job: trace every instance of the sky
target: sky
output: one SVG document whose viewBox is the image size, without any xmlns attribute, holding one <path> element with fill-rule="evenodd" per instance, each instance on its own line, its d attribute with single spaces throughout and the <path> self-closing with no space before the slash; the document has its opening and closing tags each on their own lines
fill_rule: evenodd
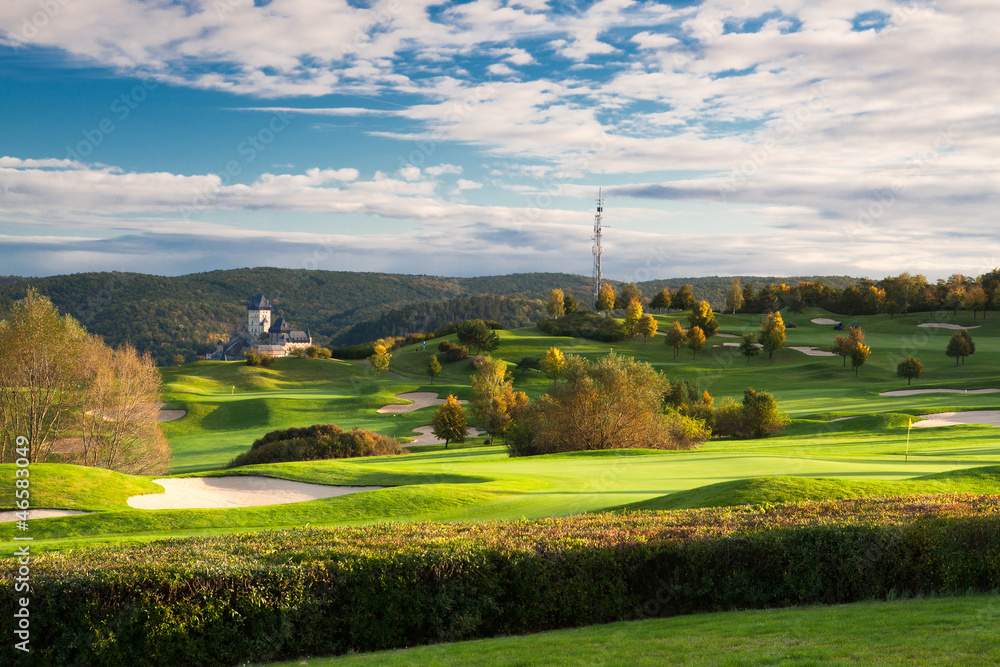
<svg viewBox="0 0 1000 667">
<path fill-rule="evenodd" d="M 716 275 L 849 275 L 879 278 L 907 271 L 936 279 L 958 273 L 977 276 L 1000 264 L 995 222 L 1000 182 L 1000 4 L 989 0 L 796 0 L 758 1 L 520 0 L 3 0 L 0 11 L 0 274 L 30 276 L 113 270 L 171 275 L 254 266 L 466 276 L 547 270 L 591 275 L 595 199 L 604 196 L 604 276 L 624 281 Z"/>
</svg>

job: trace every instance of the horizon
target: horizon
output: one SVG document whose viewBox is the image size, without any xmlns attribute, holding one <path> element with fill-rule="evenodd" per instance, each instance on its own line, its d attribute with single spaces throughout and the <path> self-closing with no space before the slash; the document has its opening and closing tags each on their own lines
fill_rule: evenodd
<svg viewBox="0 0 1000 667">
<path fill-rule="evenodd" d="M 621 282 L 734 275 L 925 275 L 931 282 L 953 274 L 980 275 L 1000 265 L 1000 246 L 990 222 L 1000 191 L 996 125 L 1000 72 L 979 66 L 1000 56 L 1000 8 L 958 3 L 941 8 L 888 0 L 818 3 L 784 0 L 763 7 L 737 1 L 515 0 L 407 5 L 391 0 L 338 4 L 284 0 L 93 0 L 12 0 L 0 6 L 0 115 L 7 129 L 0 138 L 0 274 L 34 277 L 112 270 L 170 276 L 256 266 L 467 277 L 536 272 L 590 273 L 594 201 L 602 191 L 605 203 L 604 273 Z"/>
</svg>

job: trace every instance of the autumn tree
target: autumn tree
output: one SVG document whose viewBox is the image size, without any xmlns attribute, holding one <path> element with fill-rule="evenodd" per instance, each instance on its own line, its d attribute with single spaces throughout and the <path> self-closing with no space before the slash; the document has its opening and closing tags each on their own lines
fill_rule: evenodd
<svg viewBox="0 0 1000 667">
<path fill-rule="evenodd" d="M 576 299 L 570 294 L 565 294 L 563 302 L 564 314 L 571 314 L 577 311 L 578 305 Z"/>
<path fill-rule="evenodd" d="M 622 310 L 626 309 L 632 302 L 637 301 L 641 303 L 642 295 L 641 291 L 633 281 L 622 286 L 616 297 L 615 305 L 615 309 Z"/>
<path fill-rule="evenodd" d="M 541 363 L 542 370 L 552 378 L 557 379 L 561 376 L 566 364 L 565 355 L 556 347 L 550 347 Z"/>
<path fill-rule="evenodd" d="M 972 311 L 975 319 L 977 310 L 983 310 L 985 320 L 985 311 L 988 301 L 985 290 L 980 285 L 975 285 L 966 291 L 961 304 L 963 309 Z"/>
<path fill-rule="evenodd" d="M 865 335 L 864 331 L 861 327 L 855 326 L 851 326 L 847 337 L 836 335 L 834 341 L 831 351 L 843 358 L 843 366 L 846 366 L 846 361 L 851 355 L 852 349 L 857 345 L 864 343 Z"/>
<path fill-rule="evenodd" d="M 779 311 L 774 311 L 766 315 L 760 327 L 758 340 L 762 346 L 763 350 L 767 351 L 769 359 L 773 358 L 773 353 L 784 345 L 786 339 L 785 326 L 781 315 Z"/>
<path fill-rule="evenodd" d="M 87 333 L 71 316 L 61 317 L 48 298 L 29 287 L 26 297 L 15 303 L 7 318 L 0 322 L 0 415 L 3 419 L 1 462 L 15 461 L 15 441 L 18 436 L 27 437 L 29 444 L 29 461 L 45 462 L 52 451 L 54 443 L 70 431 L 78 420 L 82 410 L 85 370 L 78 360 L 86 343 Z"/>
<path fill-rule="evenodd" d="M 747 364 L 749 367 L 750 359 L 751 357 L 759 355 L 761 351 L 761 348 L 756 341 L 756 335 L 752 333 L 747 333 L 742 335 L 739 347 L 740 353 L 747 358 Z"/>
<path fill-rule="evenodd" d="M 789 423 L 787 416 L 780 412 L 777 403 L 771 394 L 763 391 L 758 392 L 751 388 L 747 388 L 744 393 L 743 404 L 743 411 L 744 424 L 750 437 L 757 438 L 765 437 L 781 430 Z"/>
<path fill-rule="evenodd" d="M 704 422 L 673 413 L 665 413 L 662 407 L 663 395 L 670 385 L 665 378 L 648 364 L 612 353 L 593 361 L 572 354 L 568 359 L 564 379 L 554 384 L 549 393 L 537 401 L 509 436 L 507 445 L 512 456 L 625 448 L 645 448 L 668 449 L 689 448 L 706 439 L 711 434 Z"/>
<path fill-rule="evenodd" d="M 695 298 L 693 294 L 693 290 L 691 284 L 686 284 L 680 288 L 673 294 L 671 302 L 671 307 L 683 310 L 689 310 L 695 303 Z"/>
<path fill-rule="evenodd" d="M 157 423 L 160 389 L 160 376 L 149 355 L 139 355 L 130 345 L 113 351 L 95 336 L 91 336 L 70 316 L 61 317 L 49 299 L 30 288 L 25 298 L 15 303 L 7 319 L 0 321 L 0 417 L 3 427 L 0 437 L 0 460 L 11 463 L 16 458 L 14 449 L 18 435 L 29 439 L 29 461 L 46 462 L 60 439 L 71 436 L 81 438 L 83 453 L 78 455 L 77 462 L 139 474 L 156 474 L 166 472 L 169 464 L 169 447 Z"/>
<path fill-rule="evenodd" d="M 697 326 L 691 326 L 687 332 L 687 345 L 693 352 L 693 358 L 696 359 L 697 351 L 703 348 L 706 340 L 705 333 Z"/>
<path fill-rule="evenodd" d="M 744 301 L 744 297 L 740 279 L 738 277 L 732 279 L 726 298 L 726 310 L 730 310 L 734 314 L 743 307 Z"/>
<path fill-rule="evenodd" d="M 663 288 L 651 299 L 649 306 L 652 309 L 656 309 L 659 314 L 665 308 L 669 310 L 671 306 L 672 295 L 669 289 Z"/>
<path fill-rule="evenodd" d="M 478 364 L 471 380 L 472 398 L 470 404 L 472 416 L 489 437 L 491 442 L 496 435 L 502 434 L 510 424 L 510 415 L 503 397 L 505 385 L 513 387 L 508 375 L 506 362 L 500 359 L 487 358 Z"/>
<path fill-rule="evenodd" d="M 169 466 L 170 447 L 158 424 L 161 377 L 148 353 L 140 354 L 129 344 L 113 351 L 96 337 L 91 337 L 81 357 L 88 377 L 79 427 L 81 449 L 76 461 L 84 465 L 103 468 L 134 475 L 146 475 L 166 472 Z"/>
<path fill-rule="evenodd" d="M 565 295 L 561 289 L 556 288 L 551 291 L 546 308 L 550 317 L 554 319 L 561 317 L 565 314 Z"/>
<path fill-rule="evenodd" d="M 630 337 L 636 334 L 639 321 L 642 316 L 642 306 L 640 300 L 631 300 L 625 308 L 624 329 Z"/>
<path fill-rule="evenodd" d="M 909 356 L 897 365 L 897 375 L 907 379 L 907 384 L 910 385 L 912 379 L 921 377 L 924 372 L 924 366 L 917 358 Z"/>
<path fill-rule="evenodd" d="M 643 314 L 637 325 L 636 332 L 644 337 L 644 345 L 646 342 L 647 338 L 656 334 L 658 329 L 658 324 L 655 318 L 650 314 Z"/>
<path fill-rule="evenodd" d="M 679 349 L 686 344 L 686 334 L 679 322 L 674 321 L 671 327 L 667 332 L 665 336 L 665 341 L 667 345 L 674 349 L 674 353 L 673 358 L 676 359 Z"/>
<path fill-rule="evenodd" d="M 850 356 L 852 363 L 852 368 L 855 368 L 857 378 L 860 367 L 868 360 L 871 353 L 871 347 L 860 342 L 856 342 L 851 348 L 850 352 Z"/>
<path fill-rule="evenodd" d="M 464 442 L 468 430 L 465 411 L 454 395 L 449 394 L 444 404 L 440 406 L 432 418 L 432 432 L 434 436 L 444 441 L 446 450 L 450 442 Z"/>
<path fill-rule="evenodd" d="M 954 334 L 950 340 L 946 349 L 947 356 L 956 358 L 956 367 L 960 361 L 964 364 L 965 357 L 969 356 L 975 352 L 975 345 L 971 336 L 966 329 L 962 329 Z"/>
<path fill-rule="evenodd" d="M 699 327 L 707 337 L 711 337 L 715 335 L 718 330 L 719 326 L 711 307 L 707 301 L 703 300 L 693 305 L 691 314 L 688 318 L 690 325 Z"/>
<path fill-rule="evenodd" d="M 598 298 L 595 304 L 595 309 L 600 312 L 604 312 L 607 316 L 614 307 L 616 300 L 616 293 L 614 287 L 608 283 L 604 283 L 599 292 Z"/>
<path fill-rule="evenodd" d="M 442 369 L 442 367 L 438 359 L 436 354 L 432 354 L 428 362 L 428 373 L 433 383 L 436 378 L 440 376 Z"/>
<path fill-rule="evenodd" d="M 378 342 L 373 345 L 373 354 L 367 358 L 368 364 L 375 373 L 379 375 L 388 370 L 392 356 L 385 344 Z"/>
</svg>

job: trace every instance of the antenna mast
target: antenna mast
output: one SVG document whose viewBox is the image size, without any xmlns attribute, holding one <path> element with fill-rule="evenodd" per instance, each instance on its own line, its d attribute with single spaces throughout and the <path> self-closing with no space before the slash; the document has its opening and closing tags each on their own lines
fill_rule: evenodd
<svg viewBox="0 0 1000 667">
<path fill-rule="evenodd" d="M 602 218 L 604 203 L 602 196 L 602 190 L 599 188 L 599 196 L 596 202 L 596 212 L 594 226 L 594 234 L 593 238 L 594 242 L 593 251 L 594 258 L 593 277 L 593 302 L 596 306 L 602 287 L 602 269 L 601 265 L 602 247 L 601 243 L 602 233 Z"/>
</svg>

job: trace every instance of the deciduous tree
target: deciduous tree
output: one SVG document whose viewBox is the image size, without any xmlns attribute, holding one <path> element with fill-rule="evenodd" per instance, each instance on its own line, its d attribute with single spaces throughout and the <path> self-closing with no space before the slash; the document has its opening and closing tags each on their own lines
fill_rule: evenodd
<svg viewBox="0 0 1000 667">
<path fill-rule="evenodd" d="M 740 279 L 738 277 L 732 279 L 726 299 L 726 309 L 731 311 L 732 314 L 735 314 L 737 310 L 741 309 L 744 303 L 744 297 Z"/>
<path fill-rule="evenodd" d="M 433 383 L 436 378 L 440 376 L 442 369 L 442 367 L 438 359 L 436 354 L 432 354 L 428 362 L 428 373 Z"/>
<path fill-rule="evenodd" d="M 577 311 L 578 305 L 576 299 L 570 294 L 566 294 L 564 297 L 564 314 L 571 314 Z"/>
<path fill-rule="evenodd" d="M 859 342 L 851 346 L 850 355 L 852 366 L 856 372 L 856 378 L 860 368 L 868 359 L 871 353 L 871 347 Z"/>
<path fill-rule="evenodd" d="M 676 359 L 679 349 L 686 344 L 686 334 L 679 322 L 674 321 L 670 328 L 665 335 L 665 343 L 673 349 L 674 353 L 673 358 Z"/>
<path fill-rule="evenodd" d="M 547 352 L 542 362 L 542 370 L 547 374 L 554 379 L 558 379 L 562 374 L 565 368 L 566 360 L 562 352 L 556 347 L 551 347 Z"/>
<path fill-rule="evenodd" d="M 468 430 L 465 411 L 454 395 L 449 394 L 445 403 L 440 406 L 432 418 L 432 432 L 436 437 L 445 441 L 445 450 L 450 442 L 464 442 Z"/>
<path fill-rule="evenodd" d="M 743 404 L 743 417 L 745 421 L 745 425 L 750 437 L 756 438 L 765 437 L 781 430 L 789 423 L 787 418 L 778 408 L 776 401 L 769 393 L 756 391 L 752 388 L 747 388 L 744 393 Z"/>
<path fill-rule="evenodd" d="M 984 320 L 985 318 L 985 309 L 988 302 L 987 296 L 985 290 L 980 285 L 975 285 L 967 290 L 962 301 L 962 308 L 973 312 L 975 320 L 977 310 L 984 310 Z"/>
<path fill-rule="evenodd" d="M 639 301 L 641 306 L 642 292 L 633 281 L 622 286 L 616 297 L 615 305 L 615 309 L 622 310 L 627 309 L 629 305 L 634 301 Z"/>
<path fill-rule="evenodd" d="M 975 352 L 975 344 L 967 330 L 963 329 L 954 334 L 950 340 L 946 349 L 947 356 L 956 358 L 956 366 L 959 362 L 964 363 L 965 357 L 969 356 Z"/>
<path fill-rule="evenodd" d="M 551 291 L 546 308 L 549 315 L 553 319 L 561 317 L 565 314 L 565 295 L 561 289 L 556 288 Z"/>
<path fill-rule="evenodd" d="M 673 295 L 671 303 L 672 307 L 682 310 L 689 310 L 695 303 L 695 298 L 693 294 L 693 290 L 691 284 L 686 284 L 677 290 Z"/>
<path fill-rule="evenodd" d="M 688 318 L 690 325 L 699 327 L 707 337 L 711 337 L 715 335 L 718 330 L 719 326 L 711 307 L 707 301 L 702 300 L 698 302 L 692 307 L 692 311 Z"/>
<path fill-rule="evenodd" d="M 924 372 L 924 366 L 917 358 L 909 356 L 897 365 L 897 375 L 907 379 L 907 384 L 910 385 L 912 379 L 921 377 Z"/>
<path fill-rule="evenodd" d="M 669 289 L 663 288 L 653 297 L 649 305 L 650 309 L 656 309 L 659 314 L 665 308 L 669 310 L 671 306 L 672 295 Z"/>
<path fill-rule="evenodd" d="M 768 359 L 773 358 L 773 353 L 784 345 L 786 338 L 785 327 L 782 316 L 779 311 L 774 311 L 766 315 L 761 325 L 758 340 L 761 344 L 763 349 L 768 352 Z"/>
<path fill-rule="evenodd" d="M 392 356 L 390 352 L 387 350 L 386 346 L 380 343 L 375 343 L 373 350 L 373 354 L 367 358 L 367 362 L 376 375 L 380 375 L 388 370 Z"/>
<path fill-rule="evenodd" d="M 608 283 L 604 283 L 600 290 L 598 298 L 595 304 L 595 309 L 600 312 L 604 312 L 607 316 L 614 307 L 616 300 L 616 293 L 614 287 Z"/>
<path fill-rule="evenodd" d="M 625 309 L 624 327 L 629 336 L 634 336 L 637 332 L 637 328 L 642 315 L 642 306 L 640 300 L 633 300 L 628 303 Z"/>
<path fill-rule="evenodd" d="M 460 342 L 467 346 L 476 348 L 476 354 L 483 352 L 491 352 L 497 349 L 501 343 L 498 334 L 484 321 L 480 319 L 474 320 L 468 320 L 460 324 L 456 331 L 457 336 Z"/>
<path fill-rule="evenodd" d="M 756 335 L 752 333 L 747 333 L 742 335 L 739 347 L 740 353 L 747 358 L 747 364 L 749 367 L 750 359 L 751 357 L 759 355 L 761 351 L 761 348 L 756 341 Z"/>
<path fill-rule="evenodd" d="M 650 314 L 643 314 L 639 321 L 636 330 L 638 334 L 643 336 L 645 344 L 648 337 L 653 336 L 657 333 L 658 328 L 658 324 L 655 318 Z"/>
<path fill-rule="evenodd" d="M 687 345 L 693 352 L 693 358 L 696 359 L 697 351 L 703 348 L 706 340 L 706 337 L 703 331 L 697 326 L 691 326 L 687 332 Z"/>
</svg>

